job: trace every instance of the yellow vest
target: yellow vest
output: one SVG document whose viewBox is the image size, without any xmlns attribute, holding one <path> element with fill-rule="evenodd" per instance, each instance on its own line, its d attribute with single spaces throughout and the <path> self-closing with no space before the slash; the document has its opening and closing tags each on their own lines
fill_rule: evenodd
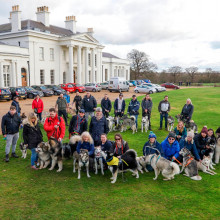
<svg viewBox="0 0 220 220">
<path fill-rule="evenodd" d="M 113 165 L 117 165 L 117 167 L 119 163 L 119 159 L 118 158 L 113 156 L 113 159 L 109 162 L 107 162 L 107 165 L 112 166 Z"/>
</svg>

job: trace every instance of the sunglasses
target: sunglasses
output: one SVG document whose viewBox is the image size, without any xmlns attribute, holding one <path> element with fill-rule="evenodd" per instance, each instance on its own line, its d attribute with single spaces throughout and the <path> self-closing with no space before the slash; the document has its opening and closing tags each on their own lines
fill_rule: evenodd
<svg viewBox="0 0 220 220">
<path fill-rule="evenodd" d="M 167 138 L 170 140 L 176 140 L 173 138 Z"/>
<path fill-rule="evenodd" d="M 119 138 L 115 138 L 115 140 L 122 140 Z"/>
</svg>

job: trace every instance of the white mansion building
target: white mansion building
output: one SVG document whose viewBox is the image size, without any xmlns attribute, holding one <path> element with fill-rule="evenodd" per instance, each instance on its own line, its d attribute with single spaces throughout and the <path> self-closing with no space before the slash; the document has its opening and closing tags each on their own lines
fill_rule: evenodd
<svg viewBox="0 0 220 220">
<path fill-rule="evenodd" d="M 49 16 L 50 13 L 47 6 L 37 8 L 37 21 L 31 20 L 21 20 L 21 12 L 18 5 L 12 7 L 12 12 L 10 12 L 10 23 L 0 25 L 0 87 L 33 85 L 70 83 L 74 82 L 80 84 L 91 82 L 101 82 L 108 81 L 111 76 L 119 76 L 130 80 L 130 66 L 128 60 L 121 59 L 111 54 L 103 52 L 104 46 L 99 43 L 93 36 L 93 28 L 88 28 L 87 32 L 81 33 L 77 32 L 76 27 L 76 20 L 75 16 L 66 16 L 65 28 L 50 25 Z"/>
</svg>

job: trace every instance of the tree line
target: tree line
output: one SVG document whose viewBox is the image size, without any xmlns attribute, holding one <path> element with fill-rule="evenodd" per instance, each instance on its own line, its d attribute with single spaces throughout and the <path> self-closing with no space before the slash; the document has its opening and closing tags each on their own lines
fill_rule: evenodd
<svg viewBox="0 0 220 220">
<path fill-rule="evenodd" d="M 187 83 L 185 82 L 196 83 L 220 83 L 220 72 L 212 70 L 212 68 L 208 68 L 203 72 L 199 72 L 199 68 L 195 66 L 191 66 L 185 69 L 180 66 L 172 66 L 167 69 L 168 70 L 163 70 L 159 73 L 157 65 L 150 61 L 150 57 L 144 52 L 139 51 L 135 49 L 132 50 L 127 55 L 127 57 L 130 62 L 131 68 L 131 77 L 130 75 L 131 80 L 146 79 L 150 79 L 152 82 L 157 83 L 171 82 L 176 83 L 180 82 Z"/>
</svg>

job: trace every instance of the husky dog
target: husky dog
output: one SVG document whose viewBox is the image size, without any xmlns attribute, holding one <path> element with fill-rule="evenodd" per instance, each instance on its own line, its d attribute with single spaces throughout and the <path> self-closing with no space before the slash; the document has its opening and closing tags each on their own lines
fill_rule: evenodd
<svg viewBox="0 0 220 220">
<path fill-rule="evenodd" d="M 95 146 L 94 157 L 95 155 L 94 159 L 95 173 L 96 174 L 98 174 L 98 164 L 101 169 L 102 176 L 103 174 L 104 176 L 103 161 L 103 153 L 105 153 L 101 150 L 101 146 L 97 146 L 96 148 Z"/>
<path fill-rule="evenodd" d="M 151 165 L 154 170 L 155 174 L 155 178 L 152 179 L 155 180 L 157 179 L 161 171 L 162 173 L 162 175 L 166 178 L 163 180 L 170 180 L 174 179 L 174 176 L 180 173 L 180 171 L 179 166 L 175 163 L 168 160 L 162 157 L 160 156 L 162 155 L 153 154 L 149 154 L 151 155 L 147 155 L 145 158 L 146 163 Z"/>
<path fill-rule="evenodd" d="M 131 118 L 130 118 L 126 115 L 125 115 L 120 118 L 118 123 L 118 127 L 120 127 L 120 132 L 126 131 L 128 126 L 130 126 L 131 122 Z"/>
<path fill-rule="evenodd" d="M 130 118 L 131 120 L 130 125 L 134 135 L 135 132 L 137 132 L 136 121 L 136 120 L 135 116 L 131 116 Z"/>
<path fill-rule="evenodd" d="M 23 143 L 24 142 L 20 143 L 20 149 L 22 153 L 22 157 L 20 157 L 25 159 L 27 155 L 27 149 L 28 145 Z"/>
<path fill-rule="evenodd" d="M 146 168 L 147 162 L 146 164 L 145 157 L 146 156 L 141 156 L 136 158 L 138 165 L 138 169 L 143 175 L 143 170 L 142 169 L 146 170 L 145 171 L 145 172 L 149 172 Z"/>
<path fill-rule="evenodd" d="M 70 139 L 69 143 L 71 150 L 72 154 L 73 156 L 73 154 L 76 150 L 78 143 L 81 139 L 81 136 L 77 135 L 73 135 L 75 136 L 71 136 Z"/>
<path fill-rule="evenodd" d="M 211 157 L 209 156 L 205 156 L 204 154 L 203 160 L 201 162 L 197 161 L 197 165 L 198 169 L 204 172 L 205 173 L 209 173 L 207 174 L 214 175 L 218 173 L 216 173 L 210 169 Z"/>
<path fill-rule="evenodd" d="M 168 119 L 168 131 L 171 132 L 173 130 L 174 126 L 175 119 L 171 116 L 169 114 L 167 121 Z"/>
<path fill-rule="evenodd" d="M 73 161 L 73 171 L 75 174 L 75 167 L 77 160 L 78 162 L 78 179 L 82 178 L 81 177 L 81 167 L 85 166 L 87 171 L 87 177 L 90 178 L 89 171 L 89 157 L 88 150 L 84 149 L 80 149 L 80 153 L 79 154 L 75 151 L 73 155 L 74 160 Z"/>
<path fill-rule="evenodd" d="M 141 129 L 142 133 L 145 128 L 145 132 L 147 132 L 149 128 L 149 123 L 148 116 L 146 116 L 142 118 L 141 127 Z"/>
<path fill-rule="evenodd" d="M 50 145 L 46 142 L 42 142 L 40 143 L 39 143 L 36 149 L 36 151 L 38 154 L 39 161 L 40 165 L 40 168 L 39 169 L 47 168 L 47 167 L 51 162 L 50 149 Z"/>
<path fill-rule="evenodd" d="M 178 153 L 183 156 L 183 161 L 181 173 L 184 169 L 185 173 L 184 175 L 189 177 L 193 180 L 201 180 L 202 178 L 202 177 L 198 175 L 198 170 L 197 163 L 191 153 L 187 148 L 182 148 L 180 152 Z"/>
<path fill-rule="evenodd" d="M 220 155 L 220 136 L 218 136 L 215 149 L 215 163 L 218 164 L 219 163 Z"/>
<path fill-rule="evenodd" d="M 136 178 L 139 178 L 138 169 L 138 164 L 136 159 L 137 155 L 136 151 L 132 149 L 131 149 L 127 151 L 121 156 L 120 160 L 116 157 L 114 157 L 112 153 L 108 152 L 107 151 L 107 155 L 103 155 L 105 158 L 109 167 L 110 171 L 112 172 L 112 176 L 110 179 L 112 180 L 111 183 L 115 183 L 116 182 L 118 173 L 123 172 L 128 170 L 135 174 Z"/>
<path fill-rule="evenodd" d="M 109 132 L 113 131 L 113 130 L 115 123 L 114 117 L 110 116 L 108 116 L 107 120 L 106 118 L 109 129 Z"/>
</svg>

